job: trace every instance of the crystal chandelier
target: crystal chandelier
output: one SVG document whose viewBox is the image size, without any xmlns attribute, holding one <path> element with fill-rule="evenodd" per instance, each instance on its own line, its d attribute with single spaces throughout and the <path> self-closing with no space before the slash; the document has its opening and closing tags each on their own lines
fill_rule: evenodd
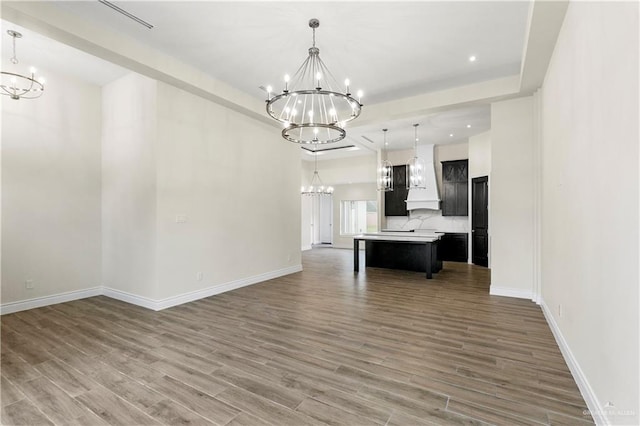
<svg viewBox="0 0 640 426">
<path fill-rule="evenodd" d="M 1 71 L 0 94 L 10 96 L 13 100 L 26 99 L 31 99 L 40 97 L 44 90 L 44 78 L 35 79 L 36 68 L 31 67 L 29 76 L 11 72 Z M 16 39 L 22 37 L 22 34 L 13 30 L 8 30 L 7 33 L 12 37 L 13 49 L 13 55 L 9 61 L 16 66 L 19 62 L 16 54 Z"/>
<path fill-rule="evenodd" d="M 301 186 L 301 194 L 306 195 L 330 195 L 334 192 L 334 188 L 330 186 L 325 186 L 322 181 L 317 170 L 317 153 L 314 149 L 314 156 L 315 160 L 314 173 L 309 187 Z"/>
<path fill-rule="evenodd" d="M 387 142 L 386 138 L 388 129 L 382 129 L 384 133 L 384 143 L 381 154 L 381 161 L 378 170 L 378 190 L 387 192 L 389 191 L 393 191 L 393 166 L 387 159 L 383 159 L 385 152 L 385 147 L 387 146 Z"/>
<path fill-rule="evenodd" d="M 339 85 L 320 57 L 315 41 L 315 31 L 319 26 L 319 19 L 310 19 L 309 26 L 313 31 L 313 43 L 308 52 L 308 56 L 293 76 L 284 75 L 284 88 L 280 94 L 273 94 L 271 85 L 266 88 L 267 92 L 266 109 L 268 114 L 283 125 L 282 136 L 289 141 L 302 144 L 320 144 L 337 142 L 345 138 L 346 134 L 344 128 L 346 123 L 358 117 L 361 112 L 362 91 L 358 91 L 356 100 L 350 93 L 350 83 L 348 79 L 344 81 L 345 92 L 338 91 Z"/>
<path fill-rule="evenodd" d="M 417 149 L 418 138 L 417 131 L 419 124 L 414 124 L 414 157 L 407 162 L 406 167 L 406 189 L 426 189 L 425 174 L 425 164 L 422 159 L 418 158 Z"/>
</svg>

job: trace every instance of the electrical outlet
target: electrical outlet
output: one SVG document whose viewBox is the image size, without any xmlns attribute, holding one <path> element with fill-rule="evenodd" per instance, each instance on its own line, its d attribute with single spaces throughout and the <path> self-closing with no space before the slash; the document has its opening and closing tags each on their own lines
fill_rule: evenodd
<svg viewBox="0 0 640 426">
<path fill-rule="evenodd" d="M 203 279 L 203 273 L 201 272 L 197 272 L 196 277 L 197 281 L 202 281 Z"/>
<path fill-rule="evenodd" d="M 187 215 L 181 214 L 177 215 L 176 214 L 175 221 L 177 223 L 183 223 L 187 222 Z"/>
<path fill-rule="evenodd" d="M 33 279 L 26 279 L 24 282 L 26 290 L 27 289 L 34 289 Z"/>
<path fill-rule="evenodd" d="M 563 313 L 562 304 L 559 304 L 558 307 L 558 317 L 561 318 L 562 318 Z"/>
</svg>

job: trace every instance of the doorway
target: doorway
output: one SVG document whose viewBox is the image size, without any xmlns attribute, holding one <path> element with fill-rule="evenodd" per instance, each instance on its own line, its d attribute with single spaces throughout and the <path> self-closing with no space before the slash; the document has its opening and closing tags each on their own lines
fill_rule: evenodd
<svg viewBox="0 0 640 426">
<path fill-rule="evenodd" d="M 472 260 L 473 264 L 488 267 L 488 176 L 472 178 Z"/>
<path fill-rule="evenodd" d="M 333 230 L 332 224 L 333 214 L 333 209 L 332 196 L 328 196 L 319 196 L 319 239 L 318 243 L 323 244 L 332 244 Z"/>
<path fill-rule="evenodd" d="M 311 245 L 329 245 L 333 243 L 333 197 L 330 195 L 315 195 L 310 197 L 311 199 Z"/>
</svg>

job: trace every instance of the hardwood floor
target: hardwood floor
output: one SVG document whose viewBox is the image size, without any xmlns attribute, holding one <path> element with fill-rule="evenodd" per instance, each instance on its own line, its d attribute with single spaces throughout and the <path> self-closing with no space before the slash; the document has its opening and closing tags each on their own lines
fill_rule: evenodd
<svg viewBox="0 0 640 426">
<path fill-rule="evenodd" d="M 368 268 L 355 275 L 352 271 L 352 251 L 323 248 L 305 252 L 302 272 L 158 312 L 154 312 L 102 296 L 6 315 L 1 318 L 1 399 L 3 424 L 130 425 L 134 424 L 315 425 L 549 424 L 558 425 L 592 423 L 591 417 L 582 413 L 587 409 L 538 306 L 528 301 L 488 295 L 489 277 L 488 269 L 456 263 L 445 263 L 443 270 L 427 282 L 423 273 Z"/>
</svg>

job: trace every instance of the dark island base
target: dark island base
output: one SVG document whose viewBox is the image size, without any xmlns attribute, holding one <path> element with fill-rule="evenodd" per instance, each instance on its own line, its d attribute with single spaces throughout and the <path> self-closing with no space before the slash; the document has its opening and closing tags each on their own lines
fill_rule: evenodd
<svg viewBox="0 0 640 426">
<path fill-rule="evenodd" d="M 365 240 L 365 263 L 367 267 L 374 267 L 425 272 L 427 280 L 432 278 L 432 274 L 439 272 L 442 268 L 442 262 L 438 256 L 438 242 L 417 243 L 413 242 L 379 241 L 371 241 Z M 354 240 L 354 271 L 359 271 L 359 245 L 357 240 Z"/>
</svg>

